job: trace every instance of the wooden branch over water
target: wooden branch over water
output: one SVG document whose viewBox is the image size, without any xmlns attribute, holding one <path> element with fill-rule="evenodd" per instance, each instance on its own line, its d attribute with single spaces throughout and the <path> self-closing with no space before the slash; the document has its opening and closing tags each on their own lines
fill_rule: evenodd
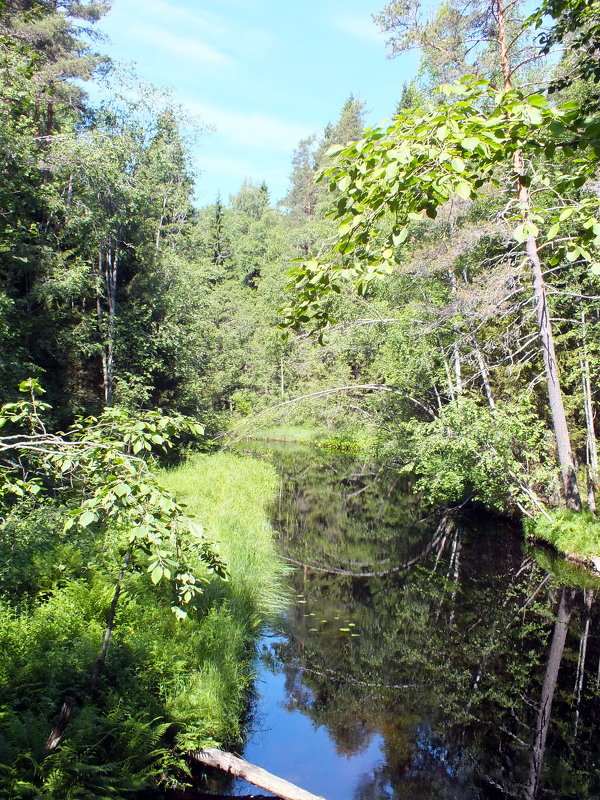
<svg viewBox="0 0 600 800">
<path fill-rule="evenodd" d="M 438 527 L 435 537 L 431 540 L 421 553 L 403 564 L 397 565 L 384 570 L 376 571 L 355 571 L 347 569 L 331 567 L 327 567 L 301 562 L 289 557 L 283 557 L 285 561 L 299 567 L 306 568 L 313 571 L 353 578 L 372 578 L 383 577 L 410 569 L 416 565 L 429 555 L 440 543 L 449 532 L 453 522 L 449 517 L 445 516 Z"/>
<path fill-rule="evenodd" d="M 222 770 L 236 777 L 240 777 L 258 787 L 272 793 L 285 800 L 324 800 L 324 798 L 315 795 L 244 760 L 229 753 L 213 748 L 206 748 L 188 753 L 188 757 L 201 764 Z"/>
</svg>

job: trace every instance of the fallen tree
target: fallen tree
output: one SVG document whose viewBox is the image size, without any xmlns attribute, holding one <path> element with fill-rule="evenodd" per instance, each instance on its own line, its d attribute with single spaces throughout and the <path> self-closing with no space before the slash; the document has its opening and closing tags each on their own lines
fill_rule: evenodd
<svg viewBox="0 0 600 800">
<path fill-rule="evenodd" d="M 315 795 L 240 758 L 215 748 L 206 748 L 188 753 L 188 757 L 195 762 L 221 770 L 236 777 L 240 777 L 258 787 L 268 791 L 285 800 L 325 800 L 322 797 Z"/>
</svg>

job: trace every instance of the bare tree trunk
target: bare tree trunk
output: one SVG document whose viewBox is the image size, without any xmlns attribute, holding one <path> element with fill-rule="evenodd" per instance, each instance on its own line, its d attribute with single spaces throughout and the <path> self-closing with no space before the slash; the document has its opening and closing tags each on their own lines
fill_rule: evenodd
<svg viewBox="0 0 600 800">
<path fill-rule="evenodd" d="M 100 360 L 101 358 L 102 376 L 103 382 L 102 386 L 105 400 L 106 402 L 106 388 L 108 385 L 108 366 L 106 350 L 104 344 L 104 322 L 103 299 L 103 292 L 102 288 L 104 283 L 103 276 L 103 253 L 101 247 L 98 253 L 98 261 L 96 285 L 96 313 L 98 330 L 101 341 Z"/>
<path fill-rule="evenodd" d="M 588 507 L 591 511 L 596 512 L 595 489 L 598 483 L 598 463 L 597 444 L 595 432 L 592 398 L 592 391 L 587 345 L 585 312 L 582 310 L 581 314 L 582 324 L 583 351 L 582 368 L 582 376 L 584 403 L 586 422 L 586 446 L 587 480 Z"/>
<path fill-rule="evenodd" d="M 540 335 L 550 407 L 557 445 L 558 458 L 562 476 L 566 505 L 573 511 L 582 511 L 582 504 L 579 491 L 565 413 L 547 301 L 546 287 L 538 254 L 535 237 L 529 235 L 526 242 L 527 252 L 533 272 L 538 329 Z M 529 190 L 522 186 L 519 194 L 527 197 L 527 209 L 529 206 Z"/>
<path fill-rule="evenodd" d="M 453 346 L 454 375 L 455 379 L 455 388 L 457 404 L 460 405 L 460 400 L 462 393 L 462 378 L 461 369 L 460 350 L 457 342 L 455 339 Z M 455 296 L 458 290 L 456 277 L 452 270 L 448 270 L 448 275 L 450 284 L 452 291 L 452 295 Z"/>
<path fill-rule="evenodd" d="M 546 286 L 535 236 L 528 234 L 526 241 L 526 253 L 532 269 L 534 293 L 538 331 L 540 338 L 551 414 L 557 445 L 558 460 L 561 470 L 566 506 L 575 511 L 582 511 L 582 506 L 574 464 L 560 383 L 553 336 L 547 299 Z M 497 15 L 501 64 L 505 89 L 509 91 L 512 87 L 512 74 L 510 68 L 506 34 L 503 0 L 495 0 Z M 524 223 L 529 221 L 531 209 L 531 198 L 529 190 L 517 177 L 516 188 L 518 200 Z M 513 158 L 513 168 L 517 176 L 523 173 L 524 166 L 521 151 L 516 151 Z"/>
<path fill-rule="evenodd" d="M 106 659 L 111 636 L 114 628 L 116 613 L 122 587 L 122 583 L 124 575 L 130 560 L 130 552 L 127 552 L 123 558 L 123 562 L 116 581 L 115 589 L 108 615 L 101 651 L 95 665 L 94 672 L 92 678 L 92 689 L 96 689 L 99 685 L 100 679 L 106 665 Z"/>
<path fill-rule="evenodd" d="M 101 356 L 104 400 L 106 405 L 111 405 L 114 397 L 114 360 L 116 321 L 118 276 L 120 253 L 120 247 L 117 235 L 103 254 L 102 247 L 99 251 L 96 296 L 96 304 L 98 328 L 102 343 Z"/>
<path fill-rule="evenodd" d="M 495 411 L 496 407 L 489 381 L 489 374 L 482 354 L 474 336 L 473 338 L 475 349 L 474 350 L 481 377 L 490 408 Z"/>
<path fill-rule="evenodd" d="M 117 299 L 117 290 L 119 259 L 120 254 L 118 241 L 114 241 L 114 248 L 109 248 L 107 255 L 107 290 L 108 312 L 108 334 L 106 347 L 107 349 L 107 383 L 105 387 L 105 398 L 107 405 L 112 405 L 114 394 L 114 356 L 115 334 Z"/>
<path fill-rule="evenodd" d="M 460 400 L 462 393 L 462 379 L 461 368 L 460 351 L 456 342 L 454 345 L 454 367 L 455 379 L 456 393 L 457 403 L 460 404 Z"/>
<path fill-rule="evenodd" d="M 187 755 L 196 762 L 222 770 L 234 776 L 242 778 L 259 787 L 268 791 L 285 800 L 323 800 L 323 798 L 306 791 L 297 786 L 231 754 L 212 748 L 205 749 L 191 752 Z"/>
<path fill-rule="evenodd" d="M 563 653 L 572 609 L 573 593 L 570 588 L 563 588 L 549 652 L 539 708 L 531 754 L 528 779 L 524 793 L 525 800 L 535 800 L 538 791 L 547 735 L 551 716 L 552 706 L 558 675 Z"/>
<path fill-rule="evenodd" d="M 594 598 L 594 590 L 588 588 L 584 593 L 585 619 L 584 629 L 581 636 L 580 643 L 575 688 L 576 707 L 575 714 L 575 735 L 577 734 L 579 719 L 579 713 L 581 697 L 584 682 L 585 670 L 585 665 L 591 620 L 591 610 Z"/>
</svg>

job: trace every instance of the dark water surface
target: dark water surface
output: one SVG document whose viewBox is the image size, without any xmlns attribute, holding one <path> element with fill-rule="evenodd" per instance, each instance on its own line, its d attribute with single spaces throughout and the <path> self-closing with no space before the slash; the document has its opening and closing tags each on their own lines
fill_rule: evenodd
<svg viewBox="0 0 600 800">
<path fill-rule="evenodd" d="M 281 476 L 274 521 L 281 553 L 296 565 L 288 581 L 294 602 L 277 627 L 260 641 L 255 698 L 249 717 L 247 741 L 241 756 L 329 800 L 455 800 L 483 798 L 600 798 L 600 692 L 599 583 L 581 571 L 524 547 L 521 536 L 491 517 L 455 516 L 422 520 L 418 504 L 396 476 L 360 459 L 293 448 L 269 454 Z M 240 780 L 214 789 L 222 794 L 259 794 L 257 790 Z"/>
</svg>

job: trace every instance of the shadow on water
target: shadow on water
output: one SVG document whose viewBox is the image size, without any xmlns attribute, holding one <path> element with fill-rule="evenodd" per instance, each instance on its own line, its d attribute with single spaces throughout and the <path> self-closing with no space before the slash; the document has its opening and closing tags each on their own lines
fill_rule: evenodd
<svg viewBox="0 0 600 800">
<path fill-rule="evenodd" d="M 296 566 L 289 579 L 294 602 L 278 627 L 260 641 L 255 696 L 243 757 L 329 800 L 416 800 L 598 798 L 600 794 L 599 754 L 600 697 L 599 582 L 572 568 L 565 570 L 545 554 L 526 549 L 516 532 L 485 515 L 420 520 L 419 504 L 395 475 L 361 459 L 300 449 L 279 448 L 269 453 L 281 477 L 274 519 L 282 555 Z M 257 794 L 247 783 L 210 784 L 221 795 Z"/>
</svg>

